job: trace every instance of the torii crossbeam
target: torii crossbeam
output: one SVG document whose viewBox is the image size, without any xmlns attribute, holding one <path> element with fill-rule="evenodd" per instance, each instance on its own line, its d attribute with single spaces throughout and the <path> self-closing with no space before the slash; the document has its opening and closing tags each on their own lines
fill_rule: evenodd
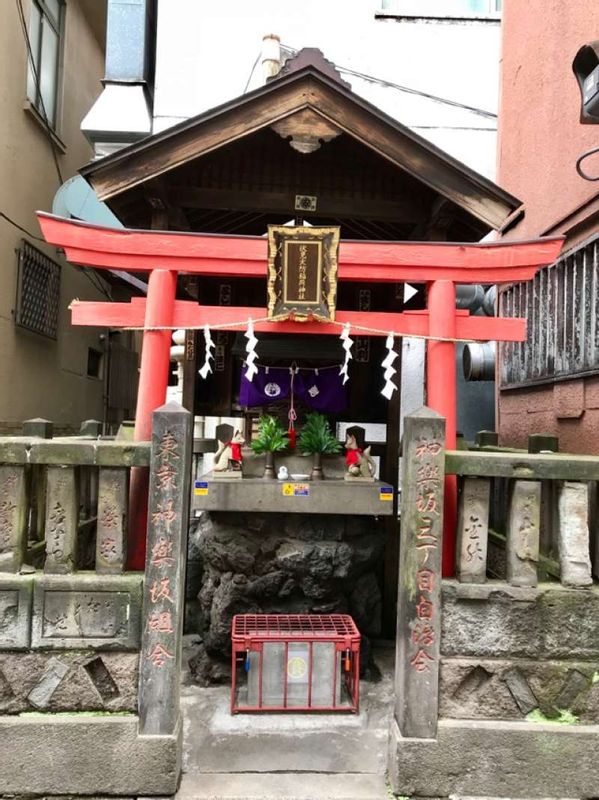
<svg viewBox="0 0 599 800">
<path fill-rule="evenodd" d="M 72 323 L 78 325 L 144 328 L 135 429 L 135 440 L 150 439 L 152 411 L 165 402 L 170 357 L 171 329 L 233 323 L 248 317 L 266 317 L 266 309 L 201 306 L 191 301 L 176 301 L 176 283 L 178 273 L 228 277 L 267 277 L 267 240 L 260 237 L 116 229 L 67 220 L 41 212 L 37 214 L 46 242 L 63 248 L 69 261 L 88 267 L 149 272 L 148 297 L 127 303 L 78 302 L 72 306 Z M 456 444 L 456 339 L 511 341 L 526 340 L 526 320 L 474 317 L 455 308 L 455 285 L 461 283 L 503 284 L 531 280 L 541 267 L 554 262 L 562 248 L 562 236 L 522 242 L 497 242 L 481 243 L 342 241 L 339 250 L 338 281 L 387 282 L 427 283 L 427 310 L 416 312 L 394 313 L 337 311 L 336 320 L 404 335 L 427 336 L 427 404 L 446 418 L 446 446 L 452 450 Z M 455 476 L 447 476 L 445 491 L 445 522 L 443 552 L 443 575 L 454 574 L 456 491 Z M 286 322 L 257 323 L 254 330 L 285 333 L 339 333 L 338 324 Z M 133 568 L 144 568 L 145 526 L 138 525 L 129 564 Z"/>
</svg>

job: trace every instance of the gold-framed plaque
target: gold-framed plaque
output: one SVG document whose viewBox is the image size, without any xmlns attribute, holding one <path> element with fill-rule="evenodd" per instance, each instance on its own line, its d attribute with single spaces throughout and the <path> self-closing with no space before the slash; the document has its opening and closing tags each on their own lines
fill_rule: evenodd
<svg viewBox="0 0 599 800">
<path fill-rule="evenodd" d="M 313 319 L 323 321 L 335 321 L 338 258 L 340 227 L 272 226 L 268 228 L 268 318 L 275 320 L 293 319 L 303 321 Z"/>
</svg>

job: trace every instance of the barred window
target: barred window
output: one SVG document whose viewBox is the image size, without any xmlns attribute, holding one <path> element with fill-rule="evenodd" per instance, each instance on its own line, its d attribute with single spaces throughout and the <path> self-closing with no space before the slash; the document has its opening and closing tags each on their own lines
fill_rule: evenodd
<svg viewBox="0 0 599 800">
<path fill-rule="evenodd" d="M 18 252 L 18 273 L 15 318 L 16 324 L 29 330 L 53 339 L 57 337 L 60 291 L 60 265 L 23 239 Z"/>
<path fill-rule="evenodd" d="M 565 255 L 552 265 L 539 271 L 532 282 L 514 285 L 500 294 L 500 311 L 502 316 L 527 318 L 528 333 L 526 342 L 501 344 L 501 388 L 548 382 L 555 379 L 599 373 L 599 235 L 588 242 Z"/>
</svg>

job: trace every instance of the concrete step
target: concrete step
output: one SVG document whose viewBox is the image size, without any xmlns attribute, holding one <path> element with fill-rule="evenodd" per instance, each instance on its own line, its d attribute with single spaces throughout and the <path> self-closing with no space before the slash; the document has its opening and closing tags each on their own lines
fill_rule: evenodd
<svg viewBox="0 0 599 800">
<path fill-rule="evenodd" d="M 305 773 L 211 773 L 185 773 L 176 800 L 388 800 L 392 796 L 387 789 L 384 776 L 367 774 L 329 774 Z"/>
</svg>

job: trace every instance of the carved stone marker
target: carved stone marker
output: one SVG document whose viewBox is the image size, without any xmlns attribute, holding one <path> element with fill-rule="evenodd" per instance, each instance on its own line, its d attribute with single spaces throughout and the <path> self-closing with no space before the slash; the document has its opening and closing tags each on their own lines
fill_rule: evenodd
<svg viewBox="0 0 599 800">
<path fill-rule="evenodd" d="M 537 481 L 516 480 L 513 484 L 509 504 L 507 530 L 507 580 L 511 585 L 532 587 L 536 586 L 538 581 L 537 570 L 539 558 L 540 515 L 541 497 L 541 483 Z"/>
<path fill-rule="evenodd" d="M 96 572 L 106 574 L 123 572 L 126 559 L 126 519 L 128 488 L 128 470 L 124 468 L 102 468 L 99 472 L 96 548 Z"/>
<path fill-rule="evenodd" d="M 490 480 L 479 478 L 464 478 L 459 504 L 457 533 L 456 564 L 456 574 L 459 581 L 465 583 L 482 583 L 486 581 L 487 552 L 488 540 L 490 492 Z"/>
<path fill-rule="evenodd" d="M 74 467 L 62 467 L 48 466 L 47 472 L 46 519 L 45 525 L 46 555 L 44 571 L 48 573 L 65 574 L 73 572 L 76 566 L 79 504 L 77 475 Z"/>
<path fill-rule="evenodd" d="M 152 446 L 148 514 L 148 529 L 142 625 L 142 648 L 140 666 L 140 691 L 139 700 L 140 734 L 145 735 L 173 734 L 178 722 L 184 583 L 189 508 L 192 432 L 192 415 L 177 403 L 170 403 L 156 410 L 153 415 Z"/>
<path fill-rule="evenodd" d="M 19 465 L 1 465 L 0 470 L 0 572 L 17 573 L 25 558 L 27 539 L 27 498 L 25 468 Z"/>
<path fill-rule="evenodd" d="M 425 407 L 404 419 L 404 444 L 402 461 L 401 536 L 395 682 L 396 705 L 395 714 L 402 737 L 434 738 L 437 732 L 439 679 L 439 658 L 441 611 L 440 600 L 444 486 L 444 455 L 445 421 L 440 415 Z"/>
<path fill-rule="evenodd" d="M 559 549 L 561 573 L 561 582 L 566 585 L 575 587 L 588 586 L 592 584 L 589 542 L 589 518 L 588 485 L 584 483 L 565 481 L 558 490 L 559 526 Z"/>
</svg>

